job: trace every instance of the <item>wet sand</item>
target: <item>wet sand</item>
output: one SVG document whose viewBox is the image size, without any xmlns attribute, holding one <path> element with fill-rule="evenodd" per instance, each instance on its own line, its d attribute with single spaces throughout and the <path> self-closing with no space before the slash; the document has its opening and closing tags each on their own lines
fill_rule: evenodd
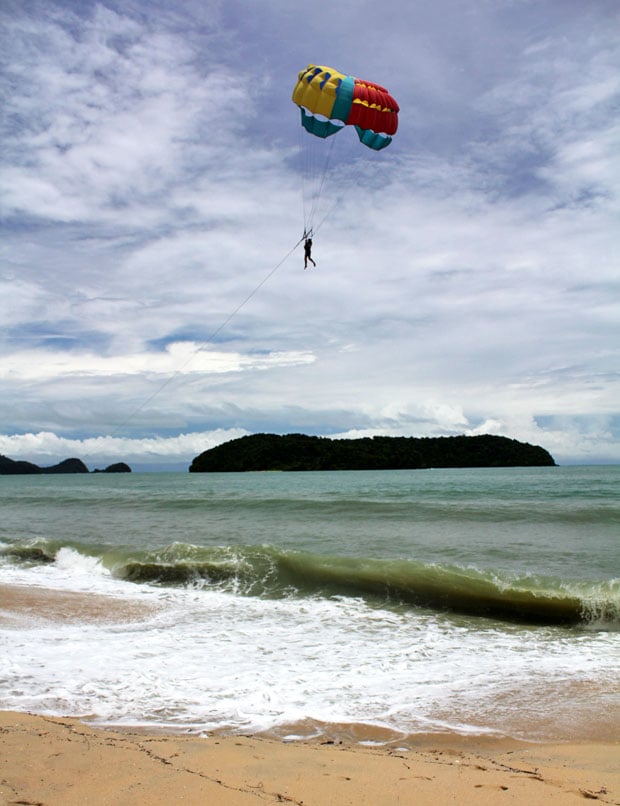
<svg viewBox="0 0 620 806">
<path fill-rule="evenodd" d="M 369 747 L 323 740 L 296 742 L 284 742 L 249 736 L 167 736 L 135 731 L 121 732 L 90 727 L 79 720 L 0 711 L 0 804 L 43 804 L 50 806 L 133 804 L 231 804 L 286 803 L 320 806 L 347 804 L 415 804 L 419 806 L 454 803 L 481 804 L 574 804 L 589 799 L 612 805 L 620 802 L 620 745 L 611 743 L 542 745 L 451 737 L 418 737 L 410 747 Z"/>
<path fill-rule="evenodd" d="M 132 599 L 125 599 L 101 594 L 65 591 L 57 591 L 49 588 L 0 583 L 0 625 L 12 627 L 28 626 L 29 624 L 47 622 L 126 622 L 146 617 L 157 609 L 157 605 L 142 603 Z"/>
</svg>

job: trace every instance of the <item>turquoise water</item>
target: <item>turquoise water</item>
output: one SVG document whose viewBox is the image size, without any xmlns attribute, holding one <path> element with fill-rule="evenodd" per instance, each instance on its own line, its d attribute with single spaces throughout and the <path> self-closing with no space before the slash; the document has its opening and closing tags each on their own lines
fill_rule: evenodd
<svg viewBox="0 0 620 806">
<path fill-rule="evenodd" d="M 0 677 L 4 706 L 62 713 L 92 713 L 103 722 L 153 723 L 202 729 L 283 730 L 286 725 L 361 722 L 407 734 L 434 729 L 557 738 L 595 730 L 613 731 L 618 714 L 620 583 L 620 467 L 594 467 L 231 474 L 151 474 L 0 477 L 0 581 L 147 601 L 157 605 L 157 613 L 130 625 L 50 624 L 33 619 L 21 628 L 25 638 L 17 649 L 13 626 L 2 631 L 11 668 Z M 545 721 L 524 694 L 534 684 L 548 706 Z M 59 635 L 80 661 L 72 667 L 58 651 Z M 103 679 L 99 654 L 102 641 L 110 648 Z M 213 668 L 205 681 L 205 657 Z"/>
</svg>

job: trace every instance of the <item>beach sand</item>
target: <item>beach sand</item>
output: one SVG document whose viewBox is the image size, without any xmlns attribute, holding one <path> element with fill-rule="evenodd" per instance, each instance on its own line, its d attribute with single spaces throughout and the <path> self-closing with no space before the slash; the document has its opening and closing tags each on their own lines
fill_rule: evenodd
<svg viewBox="0 0 620 806">
<path fill-rule="evenodd" d="M 609 804 L 620 803 L 620 744 L 580 744 L 542 745 L 452 737 L 420 737 L 408 747 L 369 747 L 323 740 L 296 742 L 284 742 L 249 736 L 167 736 L 134 731 L 123 732 L 93 728 L 75 719 L 0 712 L 0 803 L 69 806 L 73 804 L 231 804 L 286 803 L 320 806 L 347 804 L 501 804 L 570 804 L 591 800 Z"/>
<path fill-rule="evenodd" d="M 127 622 L 144 617 L 155 610 L 156 606 L 152 604 L 144 604 L 132 599 L 124 599 L 100 594 L 52 590 L 47 588 L 3 583 L 0 586 L 0 626 L 18 627 L 40 622 Z"/>
</svg>

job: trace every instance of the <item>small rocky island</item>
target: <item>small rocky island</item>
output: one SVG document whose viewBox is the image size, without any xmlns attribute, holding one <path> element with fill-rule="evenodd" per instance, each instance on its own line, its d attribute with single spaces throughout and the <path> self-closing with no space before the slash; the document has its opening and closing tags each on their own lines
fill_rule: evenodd
<svg viewBox="0 0 620 806">
<path fill-rule="evenodd" d="M 52 474 L 65 474 L 88 473 L 90 472 L 84 463 L 78 458 L 73 458 L 67 459 L 55 465 L 47 467 L 41 467 L 31 462 L 16 460 L 0 455 L 0 475 Z M 123 462 L 113 464 L 102 470 L 92 471 L 96 473 L 104 472 L 108 473 L 131 472 L 131 468 Z"/>
<path fill-rule="evenodd" d="M 298 471 L 321 470 L 369 470 L 484 467 L 556 466 L 554 459 L 544 448 L 501 436 L 405 437 L 378 436 L 358 439 L 333 439 L 299 434 L 279 435 L 262 433 L 238 438 L 205 451 L 195 458 L 189 468 L 189 472 Z"/>
</svg>

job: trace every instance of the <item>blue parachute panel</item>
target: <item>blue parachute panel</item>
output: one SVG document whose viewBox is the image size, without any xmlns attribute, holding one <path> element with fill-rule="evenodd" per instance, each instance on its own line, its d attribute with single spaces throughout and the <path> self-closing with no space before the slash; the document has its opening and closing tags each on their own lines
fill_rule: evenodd
<svg viewBox="0 0 620 806">
<path fill-rule="evenodd" d="M 374 150 L 380 150 L 388 146 L 392 141 L 392 137 L 376 132 L 370 129 L 364 129 L 356 125 L 355 127 L 361 143 Z"/>
<path fill-rule="evenodd" d="M 335 124 L 328 120 L 321 120 L 314 116 L 309 114 L 302 107 L 301 111 L 302 125 L 309 133 L 321 138 L 326 138 L 341 131 L 344 126 Z"/>
</svg>

